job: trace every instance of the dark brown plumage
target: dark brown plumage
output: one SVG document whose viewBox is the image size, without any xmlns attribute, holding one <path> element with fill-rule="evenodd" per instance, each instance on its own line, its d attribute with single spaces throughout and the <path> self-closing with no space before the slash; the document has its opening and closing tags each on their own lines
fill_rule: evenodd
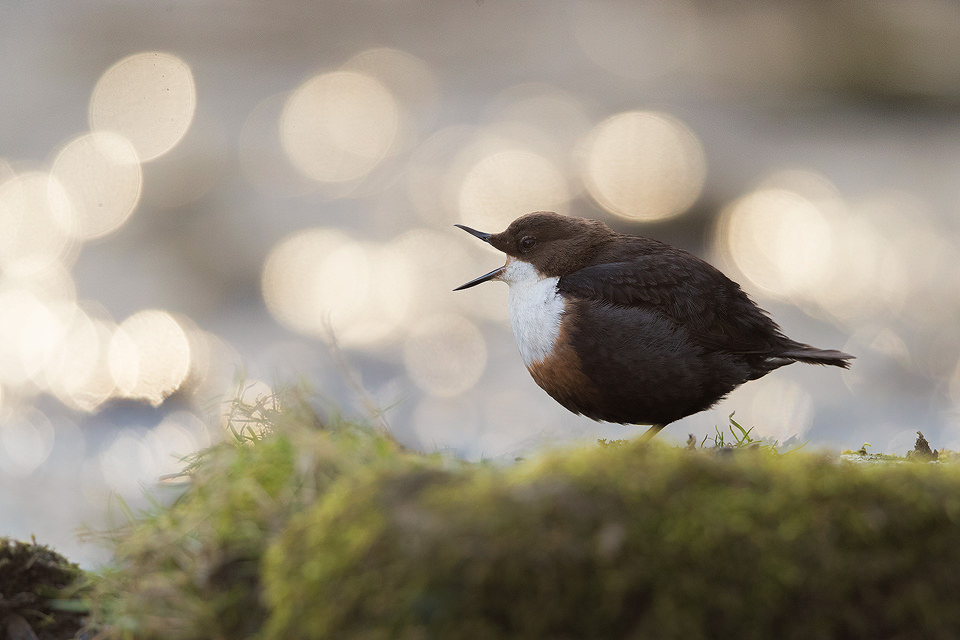
<svg viewBox="0 0 960 640">
<path fill-rule="evenodd" d="M 511 317 L 522 353 L 527 341 L 549 335 L 554 344 L 540 358 L 526 363 L 537 383 L 568 410 L 599 420 L 620 423 L 656 425 L 652 434 L 668 423 L 710 407 L 739 385 L 794 361 L 848 368 L 851 356 L 840 351 L 818 349 L 786 337 L 776 323 L 723 273 L 694 255 L 652 239 L 617 233 L 601 222 L 540 212 L 519 217 L 501 234 L 488 234 L 460 227 L 507 254 L 507 265 L 458 288 L 466 288 L 488 280 L 501 279 L 511 284 Z M 540 308 L 514 296 L 526 295 L 534 282 L 548 291 L 541 321 Z M 559 309 L 559 330 L 534 325 L 553 321 L 548 309 Z"/>
</svg>

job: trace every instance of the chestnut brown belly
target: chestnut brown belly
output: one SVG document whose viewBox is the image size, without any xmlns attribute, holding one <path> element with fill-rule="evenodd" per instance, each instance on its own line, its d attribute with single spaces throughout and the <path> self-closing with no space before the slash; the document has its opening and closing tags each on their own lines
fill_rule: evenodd
<svg viewBox="0 0 960 640">
<path fill-rule="evenodd" d="M 679 326 L 657 314 L 643 310 L 608 307 L 593 309 L 581 303 L 572 305 L 566 315 L 553 351 L 545 358 L 527 367 L 537 384 L 568 410 L 596 420 L 627 424 L 666 424 L 710 407 L 739 385 L 751 378 L 754 372 L 742 356 L 712 351 L 700 345 Z"/>
</svg>

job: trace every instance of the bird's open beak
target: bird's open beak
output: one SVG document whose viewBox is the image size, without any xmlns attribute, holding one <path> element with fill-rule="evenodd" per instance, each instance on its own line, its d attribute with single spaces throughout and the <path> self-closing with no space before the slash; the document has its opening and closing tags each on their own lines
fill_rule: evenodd
<svg viewBox="0 0 960 640">
<path fill-rule="evenodd" d="M 490 280 L 494 280 L 499 278 L 506 266 L 502 266 L 486 274 L 468 282 L 454 289 L 453 291 L 457 291 L 469 288 Z"/>
<path fill-rule="evenodd" d="M 454 289 L 454 291 L 457 291 L 469 288 L 490 280 L 494 280 L 499 278 L 506 266 L 505 265 L 486 274 L 468 282 Z M 478 231 L 460 224 L 456 224 L 455 226 L 467 232 L 485 242 L 488 242 L 492 234 Z"/>
<path fill-rule="evenodd" d="M 490 238 L 492 234 L 478 231 L 469 227 L 459 224 L 453 225 L 467 232 L 485 242 L 489 242 L 489 238 Z"/>
</svg>

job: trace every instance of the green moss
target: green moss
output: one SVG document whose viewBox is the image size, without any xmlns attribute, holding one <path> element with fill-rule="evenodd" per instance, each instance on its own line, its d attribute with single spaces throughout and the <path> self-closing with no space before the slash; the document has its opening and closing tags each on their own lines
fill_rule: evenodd
<svg viewBox="0 0 960 640">
<path fill-rule="evenodd" d="M 960 611 L 954 603 L 960 584 L 960 472 L 952 468 L 909 465 L 863 468 L 807 454 L 776 456 L 754 450 L 724 456 L 626 444 L 620 446 L 551 454 L 513 468 L 385 468 L 342 479 L 323 501 L 297 515 L 269 550 L 264 571 L 269 616 L 267 638 L 667 638 L 954 637 L 960 630 Z"/>
<path fill-rule="evenodd" d="M 871 453 L 867 450 L 871 447 L 870 443 L 864 443 L 858 451 L 844 450 L 841 455 L 841 459 L 852 462 L 872 464 L 881 463 L 900 463 L 904 462 L 925 463 L 946 463 L 953 464 L 958 462 L 957 453 L 946 449 L 935 450 L 931 448 L 929 443 L 921 432 L 917 430 L 917 438 L 913 450 L 907 452 L 905 456 L 900 456 L 892 454 Z"/>
<path fill-rule="evenodd" d="M 755 638 L 886 637 L 950 638 L 960 636 L 960 612 L 955 604 L 960 574 L 960 466 L 939 464 L 855 465 L 801 451 L 783 456 L 755 443 L 748 430 L 730 431 L 740 448 L 681 449 L 624 441 L 542 454 L 512 466 L 473 465 L 407 452 L 377 430 L 337 417 L 319 417 L 298 394 L 238 406 L 230 424 L 236 437 L 196 457 L 186 473 L 187 487 L 176 501 L 133 520 L 114 535 L 115 566 L 101 579 L 92 606 L 104 638 L 351 638 Z"/>
<path fill-rule="evenodd" d="M 30 631 L 42 640 L 72 637 L 81 628 L 86 608 L 80 598 L 87 587 L 85 575 L 79 567 L 48 547 L 32 541 L 28 543 L 0 537 L 0 638 L 15 637 L 30 637 Z"/>
<path fill-rule="evenodd" d="M 342 475 L 350 475 L 404 455 L 393 441 L 374 430 L 335 416 L 320 418 L 300 393 L 288 392 L 281 396 L 262 398 L 255 404 L 236 404 L 229 426 L 235 437 L 204 452 L 192 460 L 183 477 L 187 487 L 171 506 L 160 505 L 109 534 L 114 553 L 113 565 L 103 574 L 93 600 L 94 618 L 108 638 L 156 638 L 170 639 L 245 638 L 257 633 L 267 613 L 261 602 L 260 575 L 261 557 L 270 538 L 285 528 L 291 515 L 317 502 Z"/>
</svg>

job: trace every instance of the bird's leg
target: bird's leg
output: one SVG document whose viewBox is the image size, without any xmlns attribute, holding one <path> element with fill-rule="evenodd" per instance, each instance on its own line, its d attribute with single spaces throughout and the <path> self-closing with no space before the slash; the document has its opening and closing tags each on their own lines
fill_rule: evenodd
<svg viewBox="0 0 960 640">
<path fill-rule="evenodd" d="M 639 443 L 644 443 L 650 440 L 658 434 L 666 425 L 651 425 L 647 430 L 647 431 L 642 434 L 638 440 Z"/>
</svg>

